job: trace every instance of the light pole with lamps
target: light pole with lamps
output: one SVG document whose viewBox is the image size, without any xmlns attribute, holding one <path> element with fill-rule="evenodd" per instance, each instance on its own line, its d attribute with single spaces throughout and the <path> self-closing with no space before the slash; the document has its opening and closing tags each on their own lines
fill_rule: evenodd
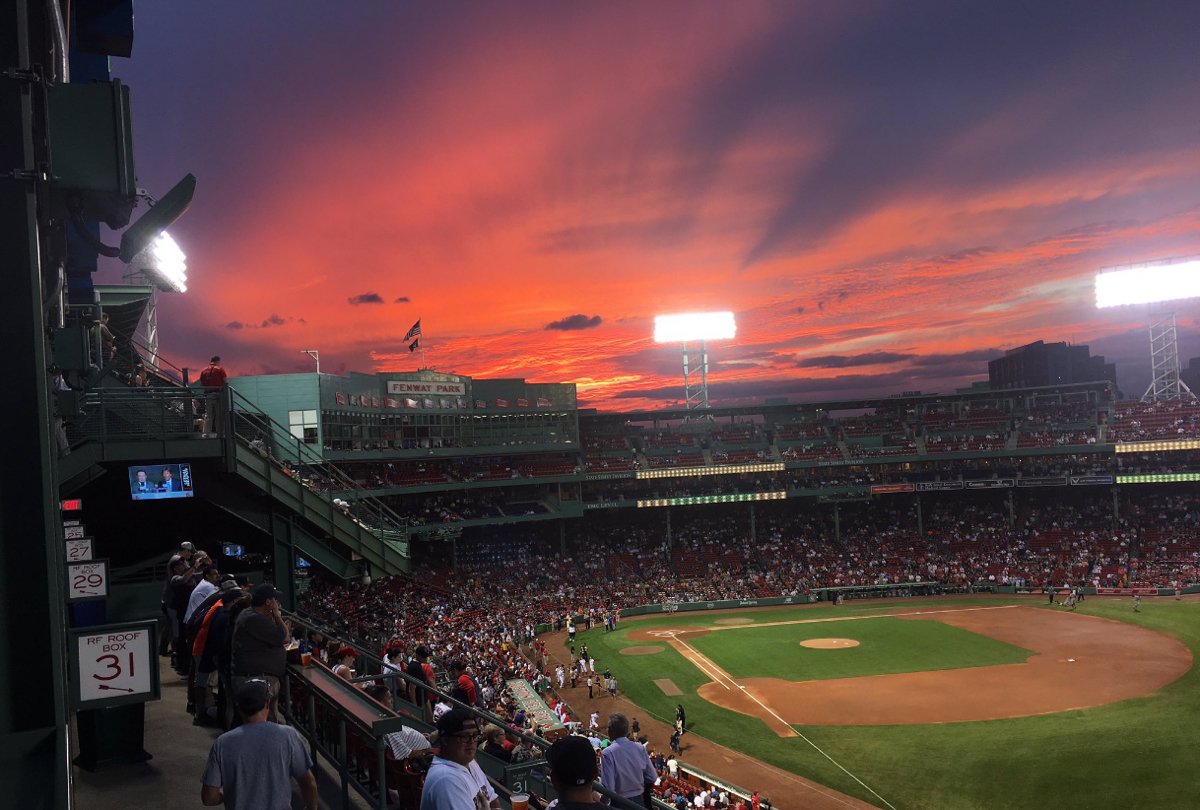
<svg viewBox="0 0 1200 810">
<path fill-rule="evenodd" d="M 711 312 L 655 316 L 655 326 L 654 339 L 656 343 L 682 343 L 683 370 L 685 390 L 685 407 L 689 410 L 705 411 L 710 408 L 707 384 L 708 357 L 707 350 L 707 340 L 730 340 L 737 334 L 733 312 Z M 689 364 L 687 342 L 700 342 L 699 386 L 693 385 L 692 380 L 695 372 Z"/>
</svg>

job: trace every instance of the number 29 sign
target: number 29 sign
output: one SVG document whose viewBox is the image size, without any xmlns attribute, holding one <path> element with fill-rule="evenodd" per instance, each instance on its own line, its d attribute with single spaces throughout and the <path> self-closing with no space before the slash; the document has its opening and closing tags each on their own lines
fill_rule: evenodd
<svg viewBox="0 0 1200 810">
<path fill-rule="evenodd" d="M 108 560 L 92 560 L 88 561 L 68 563 L 66 567 L 67 575 L 67 603 L 106 598 L 108 593 Z"/>
<path fill-rule="evenodd" d="M 158 699 L 160 689 L 156 651 L 156 621 L 148 621 L 72 630 L 74 641 L 71 651 L 77 685 L 73 696 L 76 708 L 95 708 Z"/>
</svg>

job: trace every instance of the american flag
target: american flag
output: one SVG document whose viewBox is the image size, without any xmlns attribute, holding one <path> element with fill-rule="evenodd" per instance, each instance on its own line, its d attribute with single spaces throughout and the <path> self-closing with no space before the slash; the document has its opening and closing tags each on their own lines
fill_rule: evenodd
<svg viewBox="0 0 1200 810">
<path fill-rule="evenodd" d="M 415 337 L 422 335 L 421 326 L 421 322 L 419 318 L 408 331 L 402 341 L 408 341 Z"/>
</svg>

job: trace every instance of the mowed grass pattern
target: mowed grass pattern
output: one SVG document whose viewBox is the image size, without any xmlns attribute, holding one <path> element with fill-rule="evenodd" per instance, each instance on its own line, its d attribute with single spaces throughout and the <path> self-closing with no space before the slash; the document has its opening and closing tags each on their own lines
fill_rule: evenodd
<svg viewBox="0 0 1200 810">
<path fill-rule="evenodd" d="M 687 642 L 735 678 L 772 677 L 790 681 L 805 681 L 1019 663 L 1026 661 L 1033 652 L 935 621 L 882 617 L 840 621 L 764 626 L 748 625 L 729 630 L 719 630 Z M 860 646 L 842 649 L 813 649 L 800 646 L 803 640 L 831 637 L 855 639 Z"/>
<path fill-rule="evenodd" d="M 1009 720 L 927 725 L 863 727 L 795 727 L 805 738 L 781 739 L 757 719 L 716 707 L 695 694 L 708 679 L 671 649 L 653 656 L 620 656 L 620 648 L 637 644 L 624 637 L 629 629 L 711 623 L 714 617 L 692 616 L 626 624 L 614 634 L 597 629 L 581 635 L 601 666 L 612 666 L 626 695 L 648 713 L 668 723 L 673 720 L 675 703 L 684 702 L 693 733 L 880 806 L 882 802 L 814 749 L 816 745 L 900 810 L 1013 810 L 1061 804 L 1093 810 L 1194 806 L 1200 793 L 1200 771 L 1195 767 L 1195 721 L 1200 715 L 1200 669 L 1194 666 L 1183 678 L 1152 695 L 1093 709 Z M 1200 603 L 1145 599 L 1141 613 L 1133 614 L 1128 600 L 1088 599 L 1078 611 L 1130 622 L 1174 636 L 1200 656 Z M 1041 607 L 1040 600 L 975 597 L 952 603 L 939 600 L 937 607 L 1015 604 Z M 804 618 L 848 614 L 844 608 L 817 606 L 796 613 Z M 683 690 L 683 697 L 666 697 L 652 679 L 671 678 Z M 793 611 L 742 614 L 759 622 L 778 620 Z M 784 810 L 804 806 L 797 796 L 770 797 Z M 923 602 L 917 598 L 892 604 L 898 610 L 920 610 Z M 881 612 L 881 604 L 853 606 L 861 613 Z M 652 746 L 666 747 L 666 739 L 651 741 Z"/>
</svg>

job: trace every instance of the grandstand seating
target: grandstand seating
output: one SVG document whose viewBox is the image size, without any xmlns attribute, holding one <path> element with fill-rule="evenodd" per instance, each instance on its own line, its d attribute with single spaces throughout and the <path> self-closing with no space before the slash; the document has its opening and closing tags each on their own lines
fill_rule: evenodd
<svg viewBox="0 0 1200 810">
<path fill-rule="evenodd" d="M 1189 438 L 1200 438 L 1200 403 L 1194 401 L 1172 400 L 1161 400 L 1148 403 L 1138 402 L 1121 402 L 1116 404 L 1113 417 L 1109 424 L 1109 435 L 1114 441 L 1126 442 Z"/>
</svg>

